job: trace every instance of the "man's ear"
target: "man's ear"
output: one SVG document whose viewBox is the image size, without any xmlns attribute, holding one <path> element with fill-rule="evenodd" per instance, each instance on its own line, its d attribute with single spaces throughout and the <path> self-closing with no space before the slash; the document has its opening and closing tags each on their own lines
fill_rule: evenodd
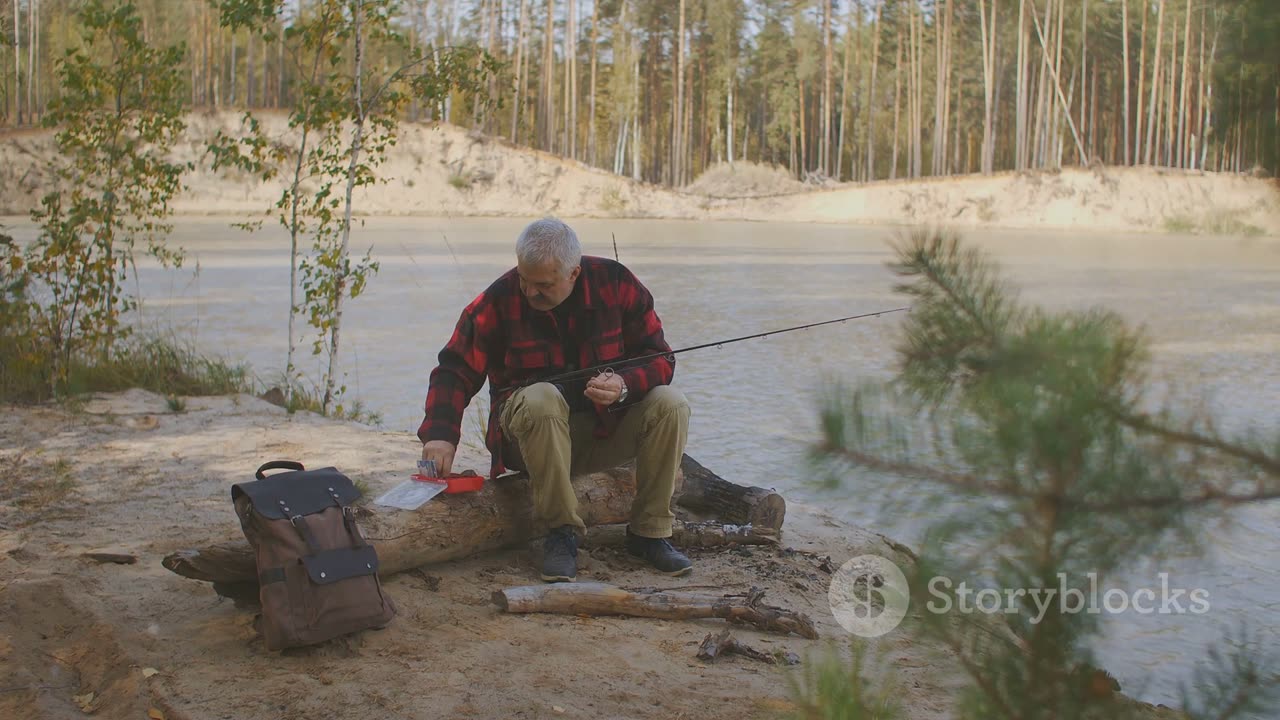
<svg viewBox="0 0 1280 720">
<path fill-rule="evenodd" d="M 580 265 L 576 265 L 570 272 L 568 278 L 570 282 L 576 282 L 576 280 L 581 273 L 581 269 Z"/>
</svg>

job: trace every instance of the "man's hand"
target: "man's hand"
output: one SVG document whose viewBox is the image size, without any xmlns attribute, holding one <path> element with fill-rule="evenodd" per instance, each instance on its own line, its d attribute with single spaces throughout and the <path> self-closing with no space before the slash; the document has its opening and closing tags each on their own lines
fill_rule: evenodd
<svg viewBox="0 0 1280 720">
<path fill-rule="evenodd" d="M 452 463 L 456 452 L 456 446 L 448 441 L 435 440 L 427 442 L 423 445 L 422 459 L 435 461 L 440 478 L 450 475 Z"/>
<path fill-rule="evenodd" d="M 615 373 L 603 373 L 592 378 L 587 382 L 584 395 L 595 404 L 602 406 L 608 406 L 616 402 L 621 395 L 624 384 L 622 377 Z"/>
</svg>

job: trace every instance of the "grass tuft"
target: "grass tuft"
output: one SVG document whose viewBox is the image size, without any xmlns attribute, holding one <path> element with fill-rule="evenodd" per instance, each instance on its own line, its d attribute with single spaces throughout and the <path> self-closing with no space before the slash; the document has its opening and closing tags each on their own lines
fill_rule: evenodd
<svg viewBox="0 0 1280 720">
<path fill-rule="evenodd" d="M 1166 232 L 1180 234 L 1187 234 L 1194 233 L 1197 229 L 1197 224 L 1189 217 L 1185 215 L 1177 215 L 1164 218 L 1163 228 Z"/>
<path fill-rule="evenodd" d="M 60 457 L 52 461 L 46 461 L 21 452 L 0 456 L 0 505 L 9 505 L 14 511 L 11 516 L 18 528 L 44 520 L 72 516 L 78 509 L 73 502 L 79 485 L 74 475 L 72 462 Z"/>
<path fill-rule="evenodd" d="M 871 680 L 872 672 L 867 666 L 869 653 L 866 647 L 855 642 L 848 658 L 842 658 L 835 648 L 829 648 L 825 656 L 810 658 L 799 670 L 791 672 L 785 677 L 794 709 L 789 715 L 796 720 L 895 720 L 906 717 L 893 686 Z"/>
<path fill-rule="evenodd" d="M 169 397 L 170 409 L 176 412 L 186 407 L 181 397 L 234 394 L 253 391 L 253 382 L 246 367 L 198 354 L 192 346 L 169 339 L 156 337 L 133 337 L 121 343 L 106 357 L 77 357 L 72 360 L 66 384 L 59 395 L 68 396 L 97 392 L 114 392 L 137 387 Z M 15 342 L 0 330 L 0 401 L 22 403 L 43 402 L 54 397 L 49 375 L 52 363 L 36 354 L 18 349 L 32 344 Z"/>
</svg>

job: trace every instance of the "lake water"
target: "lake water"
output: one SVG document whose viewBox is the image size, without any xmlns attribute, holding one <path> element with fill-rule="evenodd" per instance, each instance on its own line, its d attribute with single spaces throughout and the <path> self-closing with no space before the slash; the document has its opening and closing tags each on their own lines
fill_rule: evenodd
<svg viewBox="0 0 1280 720">
<path fill-rule="evenodd" d="M 1280 429 L 1280 247 L 1275 241 L 984 230 L 970 235 L 997 255 L 1025 299 L 1052 308 L 1108 307 L 1146 328 L 1154 340 L 1156 380 L 1182 397 L 1218 413 L 1225 431 L 1252 430 L 1275 438 Z M 885 266 L 894 229 L 819 225 L 600 220 L 574 222 L 588 254 L 620 257 L 652 291 L 670 343 L 675 348 L 905 304 L 892 290 L 895 279 Z M 772 486 L 791 499 L 821 504 L 846 519 L 913 544 L 932 516 L 887 517 L 859 499 L 856 486 L 829 494 L 806 484 L 805 444 L 814 438 L 817 401 L 826 380 L 888 378 L 901 313 L 681 354 L 675 380 L 694 406 L 688 453 L 734 482 Z M 416 218 L 373 220 L 353 232 L 353 252 L 371 248 L 382 269 L 363 296 L 347 306 L 343 347 L 348 394 L 381 415 L 384 428 L 406 432 L 406 466 L 410 466 L 429 373 L 464 304 L 514 263 L 513 245 L 522 220 Z M 1224 629 L 1247 623 L 1263 647 L 1280 645 L 1280 503 L 1241 509 L 1231 527 L 1213 528 L 1209 551 L 1133 568 L 1122 585 L 1159 588 L 1158 572 L 1169 572 L 1171 585 L 1209 590 L 1213 610 L 1203 615 L 1124 614 L 1109 618 L 1096 649 L 1127 692 L 1154 702 L 1177 703 L 1177 687 Z M 288 276 L 288 242 L 274 227 L 251 236 L 213 219 L 182 219 L 173 238 L 189 252 L 188 269 L 169 273 L 144 265 L 141 280 L 147 322 L 195 340 L 202 350 L 246 362 L 263 378 L 278 377 L 284 363 Z M 481 444 L 481 421 L 472 408 L 463 438 Z M 309 357 L 309 342 L 300 345 L 301 368 L 318 378 L 319 361 Z M 30 228 L 19 224 L 16 235 L 29 238 Z"/>
</svg>

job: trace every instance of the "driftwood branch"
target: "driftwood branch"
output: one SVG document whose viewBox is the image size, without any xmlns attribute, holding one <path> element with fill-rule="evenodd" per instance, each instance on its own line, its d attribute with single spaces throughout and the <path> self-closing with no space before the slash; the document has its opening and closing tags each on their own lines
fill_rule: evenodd
<svg viewBox="0 0 1280 720">
<path fill-rule="evenodd" d="M 758 650 L 736 639 L 732 634 L 730 630 L 726 629 L 715 635 L 709 633 L 704 637 L 697 654 L 697 658 L 704 661 L 712 661 L 721 656 L 728 654 L 738 654 L 756 660 L 770 664 L 777 664 L 796 665 L 800 663 L 799 657 L 793 652 L 785 652 L 767 653 Z"/>
<path fill-rule="evenodd" d="M 803 613 L 766 605 L 759 602 L 761 593 L 753 592 L 746 595 L 714 595 L 673 591 L 629 591 L 604 583 L 579 583 L 513 587 L 493 592 L 492 600 L 499 608 L 508 613 L 544 613 L 578 615 L 647 617 L 676 620 L 708 618 L 723 618 L 731 623 L 750 625 L 759 629 L 787 634 L 792 633 L 812 640 L 818 637 L 813 621 Z"/>
</svg>

